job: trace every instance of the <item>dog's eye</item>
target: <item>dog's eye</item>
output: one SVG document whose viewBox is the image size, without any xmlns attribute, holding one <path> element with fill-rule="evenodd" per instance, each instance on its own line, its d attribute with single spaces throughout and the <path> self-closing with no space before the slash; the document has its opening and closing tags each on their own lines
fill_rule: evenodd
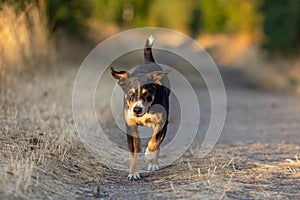
<svg viewBox="0 0 300 200">
<path fill-rule="evenodd" d="M 131 95 L 128 97 L 129 101 L 135 100 L 134 99 L 134 95 Z"/>
<path fill-rule="evenodd" d="M 148 95 L 146 99 L 148 101 L 146 102 L 151 102 L 153 99 L 154 98 L 150 95 Z"/>
</svg>

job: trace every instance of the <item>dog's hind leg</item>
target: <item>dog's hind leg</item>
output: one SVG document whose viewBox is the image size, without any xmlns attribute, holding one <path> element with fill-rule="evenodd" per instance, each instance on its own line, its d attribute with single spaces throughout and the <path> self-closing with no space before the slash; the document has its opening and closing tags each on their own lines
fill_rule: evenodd
<svg viewBox="0 0 300 200">
<path fill-rule="evenodd" d="M 140 176 L 138 172 L 137 171 L 137 153 L 139 153 L 141 152 L 141 148 L 140 139 L 137 132 L 137 127 L 135 126 L 127 126 L 127 138 L 129 154 L 130 162 L 130 167 L 129 171 L 128 180 L 135 180 L 140 179 Z"/>
</svg>

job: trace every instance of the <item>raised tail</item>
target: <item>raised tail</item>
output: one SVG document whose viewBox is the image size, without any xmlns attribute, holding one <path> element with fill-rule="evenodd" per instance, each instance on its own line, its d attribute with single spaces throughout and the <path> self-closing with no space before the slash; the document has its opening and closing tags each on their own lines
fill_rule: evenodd
<svg viewBox="0 0 300 200">
<path fill-rule="evenodd" d="M 144 50 L 144 57 L 145 63 L 150 62 L 155 62 L 152 52 L 152 47 L 154 39 L 152 35 L 147 39 L 146 44 Z"/>
</svg>

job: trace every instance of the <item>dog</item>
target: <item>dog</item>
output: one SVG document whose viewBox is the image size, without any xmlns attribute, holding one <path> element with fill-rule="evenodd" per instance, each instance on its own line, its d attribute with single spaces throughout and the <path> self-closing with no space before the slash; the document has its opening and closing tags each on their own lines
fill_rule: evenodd
<svg viewBox="0 0 300 200">
<path fill-rule="evenodd" d="M 170 85 L 167 76 L 171 68 L 164 70 L 155 62 L 152 51 L 152 47 L 154 39 L 151 35 L 146 41 L 146 44 L 144 50 L 144 64 L 138 65 L 132 73 L 125 71 L 115 71 L 113 66 L 110 67 L 110 72 L 114 78 L 118 79 L 118 83 L 124 92 L 124 114 L 126 125 L 127 138 L 130 164 L 128 180 L 137 180 L 141 178 L 137 169 L 137 154 L 141 152 L 141 144 L 137 128 L 139 126 L 147 126 L 153 128 L 153 133 L 146 149 L 145 153 L 145 157 L 148 165 L 147 170 L 150 171 L 154 171 L 159 169 L 158 162 L 159 148 L 165 137 L 167 131 L 169 112 L 169 107 Z"/>
</svg>

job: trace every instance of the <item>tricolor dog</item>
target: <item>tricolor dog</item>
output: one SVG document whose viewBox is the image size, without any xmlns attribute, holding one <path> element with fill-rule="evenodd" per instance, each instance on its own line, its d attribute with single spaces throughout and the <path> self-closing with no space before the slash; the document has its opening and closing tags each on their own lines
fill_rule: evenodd
<svg viewBox="0 0 300 200">
<path fill-rule="evenodd" d="M 124 71 L 115 71 L 113 67 L 110 67 L 111 73 L 114 78 L 118 79 L 118 83 L 125 93 L 124 98 L 124 115 L 126 124 L 127 138 L 130 162 L 130 166 L 128 180 L 136 180 L 141 178 L 137 170 L 137 153 L 141 153 L 141 145 L 139 135 L 137 129 L 138 126 L 148 126 L 153 128 L 153 133 L 148 143 L 148 146 L 145 152 L 145 157 L 149 166 L 146 168 L 150 171 L 158 170 L 158 157 L 160 145 L 164 139 L 167 131 L 169 110 L 169 94 L 170 96 L 169 81 L 167 77 L 170 70 L 164 71 L 155 61 L 152 52 L 153 37 L 151 36 L 147 39 L 144 51 L 144 59 L 145 63 L 140 65 L 131 73 Z"/>
</svg>

